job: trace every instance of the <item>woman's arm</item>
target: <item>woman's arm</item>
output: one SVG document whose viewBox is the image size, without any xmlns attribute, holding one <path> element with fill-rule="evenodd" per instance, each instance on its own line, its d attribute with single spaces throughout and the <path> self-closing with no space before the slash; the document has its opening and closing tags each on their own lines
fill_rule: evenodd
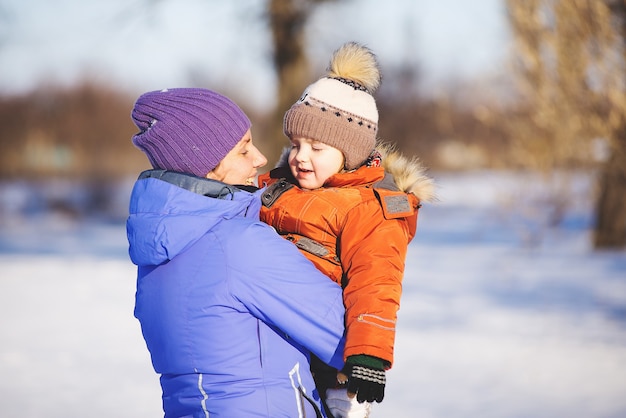
<svg viewBox="0 0 626 418">
<path fill-rule="evenodd" d="M 238 278 L 230 284 L 234 295 L 257 317 L 281 330 L 289 337 L 312 352 L 323 361 L 337 368 L 343 367 L 344 331 L 344 308 L 341 288 L 315 268 L 292 243 L 283 239 L 270 227 L 259 222 L 250 225 L 241 239 L 233 240 L 238 242 L 237 254 L 242 255 L 236 267 Z"/>
</svg>

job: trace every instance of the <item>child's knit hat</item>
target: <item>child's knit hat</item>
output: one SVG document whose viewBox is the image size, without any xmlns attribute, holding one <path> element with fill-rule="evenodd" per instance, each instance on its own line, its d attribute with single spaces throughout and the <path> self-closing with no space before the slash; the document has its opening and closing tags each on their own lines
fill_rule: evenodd
<svg viewBox="0 0 626 418">
<path fill-rule="evenodd" d="M 299 136 L 316 140 L 341 150 L 345 158 L 345 168 L 351 170 L 363 164 L 375 147 L 378 128 L 378 113 L 375 101 L 372 95 L 381 83 L 381 75 L 375 55 L 368 48 L 350 41 L 334 52 L 326 76 L 307 87 L 299 100 L 286 112 L 284 119 L 284 132 L 288 137 Z"/>
<path fill-rule="evenodd" d="M 173 89 L 149 92 L 140 96 L 136 102 L 131 114 L 133 121 L 140 131 L 132 137 L 132 143 L 145 153 L 154 168 L 176 171 L 204 177 L 217 166 L 242 138 L 251 126 L 251 122 L 243 111 L 230 99 L 211 90 L 196 88 L 178 88 Z"/>
</svg>

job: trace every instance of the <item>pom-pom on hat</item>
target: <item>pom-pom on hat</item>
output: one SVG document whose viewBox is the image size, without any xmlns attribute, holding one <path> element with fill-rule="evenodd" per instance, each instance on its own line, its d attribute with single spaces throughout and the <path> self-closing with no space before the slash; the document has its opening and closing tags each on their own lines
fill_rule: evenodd
<svg viewBox="0 0 626 418">
<path fill-rule="evenodd" d="M 145 93 L 138 98 L 131 113 L 132 120 L 140 131 L 132 137 L 132 143 L 145 153 L 154 168 L 176 171 L 204 177 L 217 166 L 242 138 L 251 126 L 251 122 L 243 111 L 230 99 L 211 90 L 196 88 L 178 88 Z"/>
<path fill-rule="evenodd" d="M 379 86 L 381 81 L 380 71 L 376 57 L 369 49 L 354 42 L 348 42 L 334 52 L 326 76 L 307 87 L 301 97 L 286 113 L 284 119 L 284 133 L 289 137 L 298 136 L 313 139 L 339 149 L 345 157 L 345 168 L 351 170 L 362 165 L 374 149 L 378 130 L 378 112 L 375 101 L 372 95 Z"/>
</svg>

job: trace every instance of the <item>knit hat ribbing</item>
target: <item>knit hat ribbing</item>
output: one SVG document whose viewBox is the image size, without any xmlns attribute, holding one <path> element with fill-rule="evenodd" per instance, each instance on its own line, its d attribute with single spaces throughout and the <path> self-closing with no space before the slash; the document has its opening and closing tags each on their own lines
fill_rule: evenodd
<svg viewBox="0 0 626 418">
<path fill-rule="evenodd" d="M 380 73 L 375 56 L 370 50 L 358 44 L 351 42 L 344 45 L 333 54 L 327 75 L 306 88 L 302 96 L 286 113 L 284 119 L 284 133 L 289 137 L 298 136 L 313 139 L 339 149 L 346 159 L 345 169 L 353 169 L 359 167 L 374 150 L 378 128 L 378 111 L 372 94 L 380 84 Z"/>
<path fill-rule="evenodd" d="M 141 95 L 135 104 L 131 114 L 133 121 L 140 131 L 132 137 L 132 143 L 144 152 L 155 169 L 163 169 L 191 174 L 202 177 L 214 169 L 242 138 L 251 126 L 250 121 L 243 111 L 230 99 L 211 90 L 196 88 L 180 88 L 149 92 Z"/>
</svg>

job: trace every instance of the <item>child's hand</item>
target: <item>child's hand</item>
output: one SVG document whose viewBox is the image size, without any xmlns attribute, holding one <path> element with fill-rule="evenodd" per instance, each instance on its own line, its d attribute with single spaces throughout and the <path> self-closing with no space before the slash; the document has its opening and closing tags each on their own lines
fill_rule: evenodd
<svg viewBox="0 0 626 418">
<path fill-rule="evenodd" d="M 381 402 L 384 397 L 384 390 L 386 382 L 386 378 L 382 360 L 375 357 L 365 355 L 349 356 L 345 365 L 341 372 L 338 373 L 337 378 L 340 383 L 347 381 L 347 393 L 348 397 L 352 398 L 356 395 L 358 403 L 369 402 Z"/>
</svg>

